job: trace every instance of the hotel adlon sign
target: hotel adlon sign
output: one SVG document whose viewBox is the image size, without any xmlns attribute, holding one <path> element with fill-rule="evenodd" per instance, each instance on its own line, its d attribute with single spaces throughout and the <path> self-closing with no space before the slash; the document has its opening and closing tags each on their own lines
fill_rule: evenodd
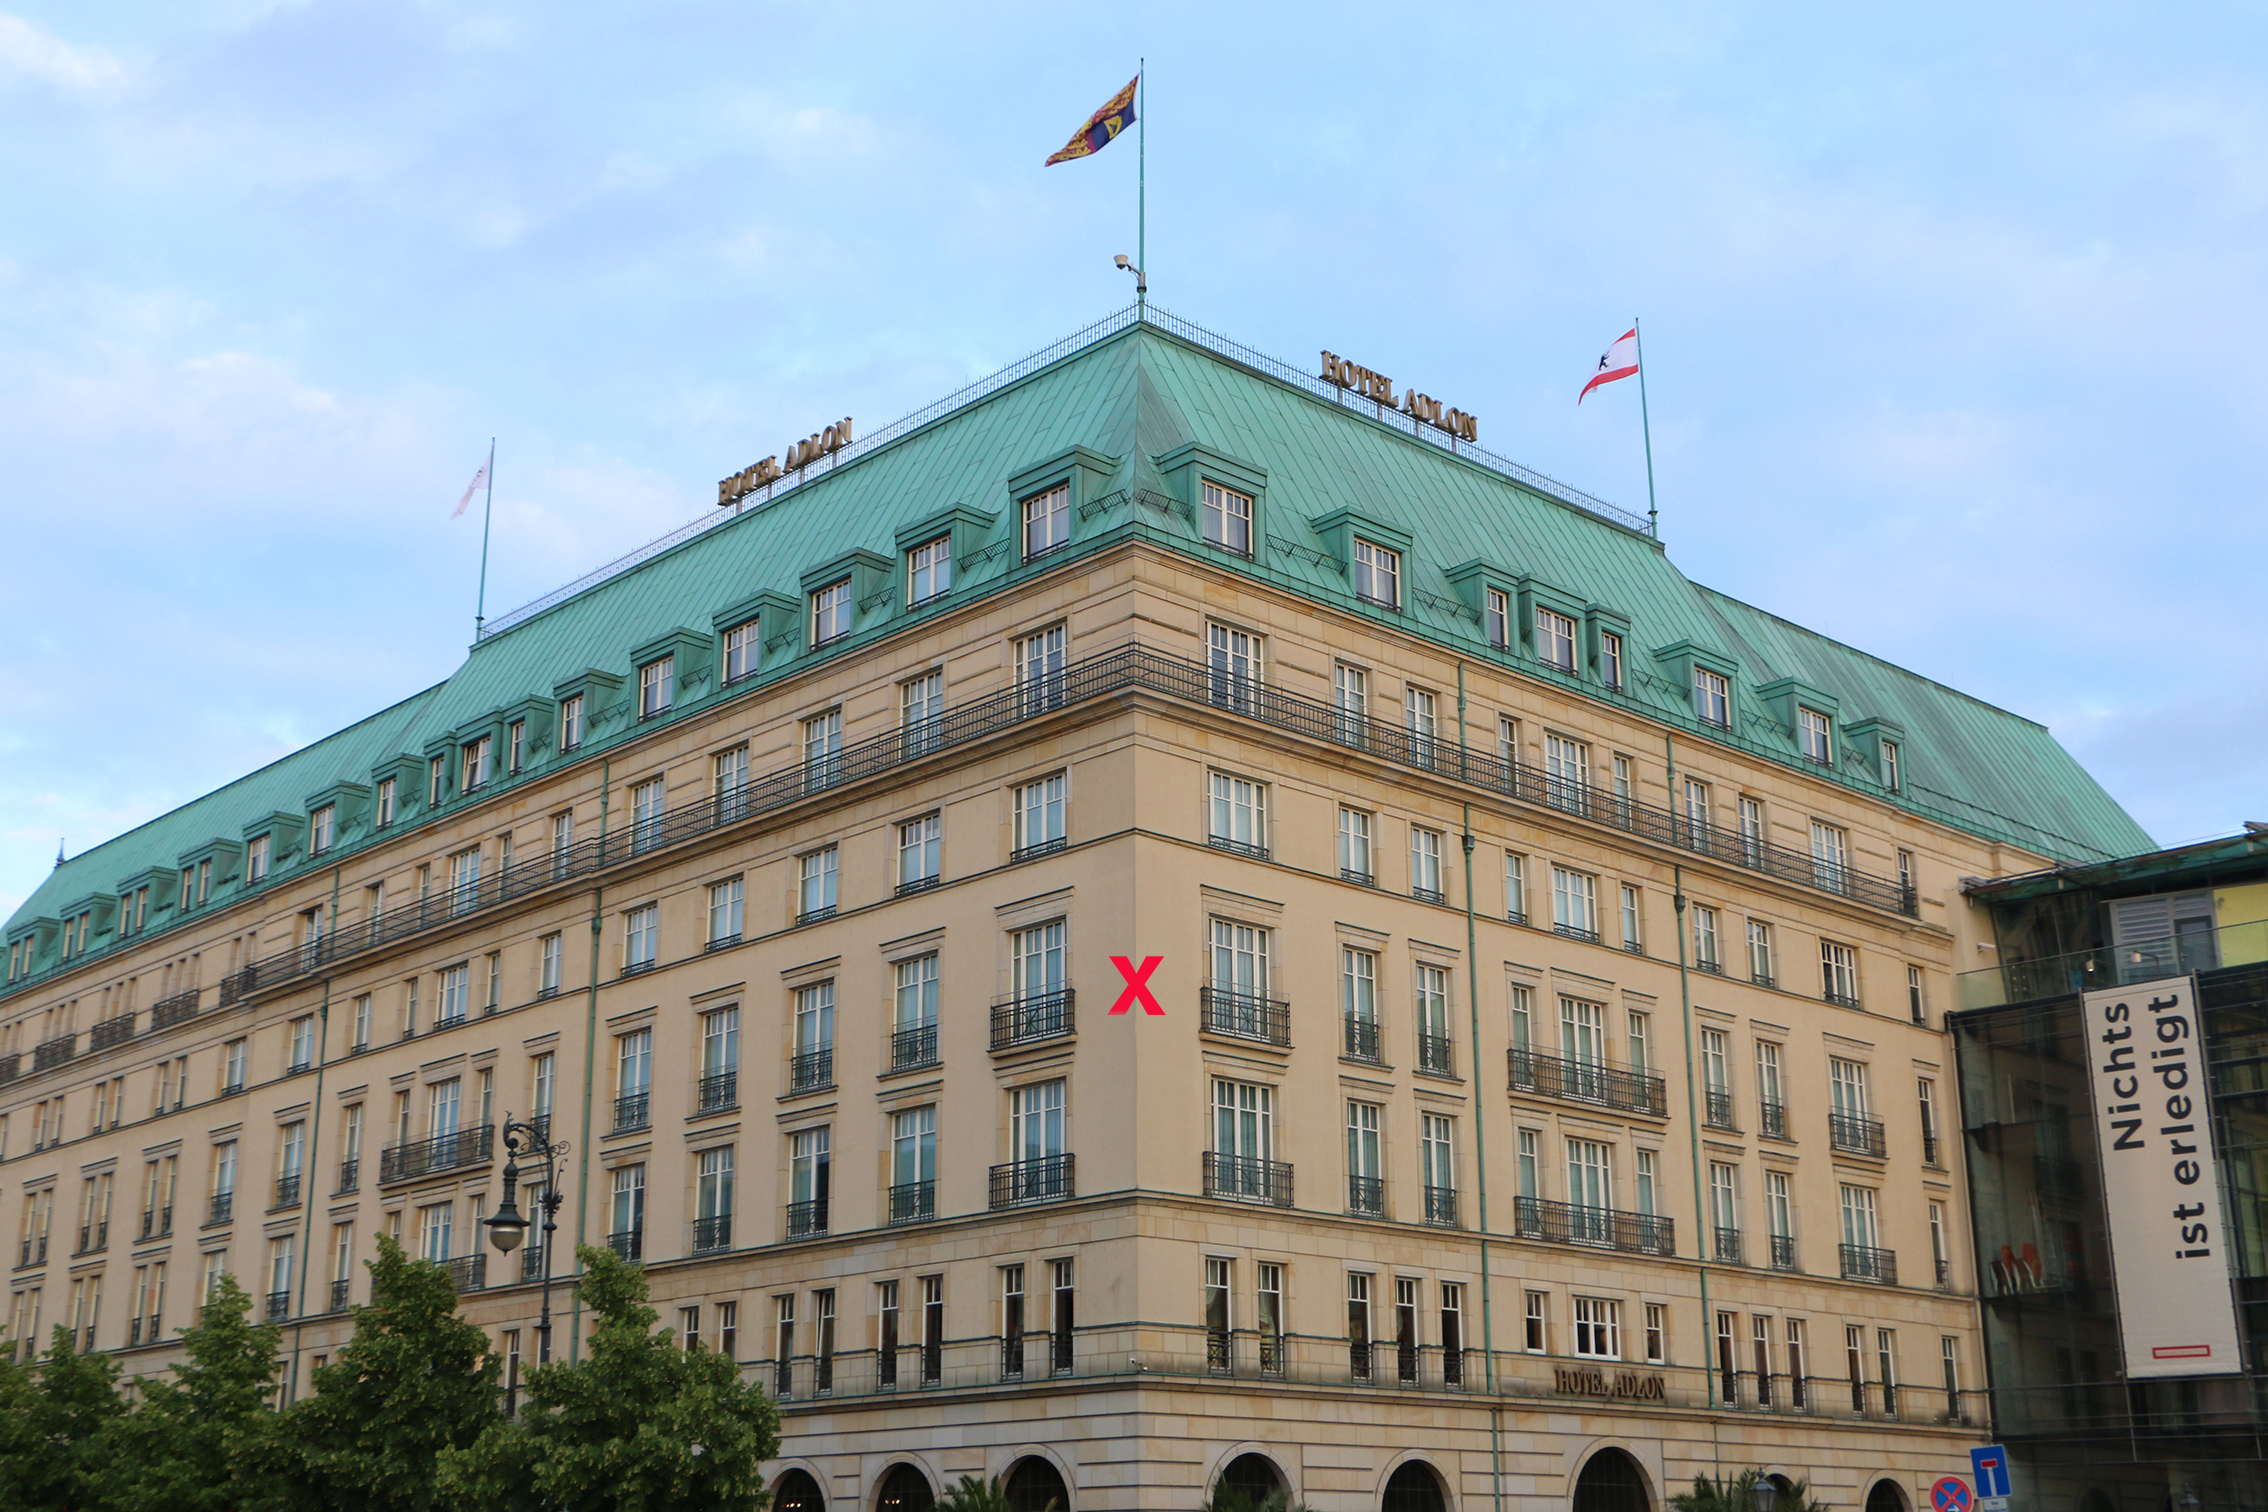
<svg viewBox="0 0 2268 1512">
<path fill-rule="evenodd" d="M 2086 993 L 2083 1000 L 2086 1045 L 2127 1378 L 2237 1374 L 2242 1370 L 2227 1254 L 2228 1245 L 2193 976 Z"/>
</svg>

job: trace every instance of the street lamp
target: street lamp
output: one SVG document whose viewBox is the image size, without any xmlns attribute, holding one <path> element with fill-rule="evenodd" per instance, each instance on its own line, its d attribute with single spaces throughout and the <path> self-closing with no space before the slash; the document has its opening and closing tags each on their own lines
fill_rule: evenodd
<svg viewBox="0 0 2268 1512">
<path fill-rule="evenodd" d="M 1773 1512 L 1779 1489 L 1772 1475 L 1759 1473 L 1751 1485 L 1753 1512 Z"/>
<path fill-rule="evenodd" d="M 551 1359 L 551 1273 L 557 1212 L 563 1201 L 557 1177 L 559 1160 L 568 1150 L 567 1142 L 551 1140 L 547 1116 L 533 1122 L 511 1120 L 508 1114 L 501 1136 L 509 1154 L 505 1168 L 502 1200 L 495 1214 L 484 1221 L 492 1244 L 508 1257 L 524 1243 L 531 1223 L 517 1208 L 518 1156 L 526 1155 L 543 1161 L 547 1177 L 540 1197 L 542 1241 L 540 1247 L 543 1290 L 539 1323 L 539 1365 Z"/>
</svg>

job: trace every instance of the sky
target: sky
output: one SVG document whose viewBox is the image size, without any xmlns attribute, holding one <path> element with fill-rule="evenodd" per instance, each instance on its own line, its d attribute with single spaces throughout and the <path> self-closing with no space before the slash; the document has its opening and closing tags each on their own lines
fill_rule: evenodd
<svg viewBox="0 0 2268 1512">
<path fill-rule="evenodd" d="M 2268 812 L 2268 623 L 2258 611 L 2268 376 L 2268 17 L 2245 5 L 1395 5 L 834 5 L 1 1 L 0 173 L 0 917 L 53 864 L 449 675 L 471 639 L 481 523 L 450 512 L 496 437 L 490 613 L 531 599 L 711 509 L 718 478 L 847 413 L 871 430 L 1129 303 L 1113 253 L 1146 256 L 1156 304 L 1302 368 L 1327 347 L 1478 416 L 1485 446 L 1641 513 L 1649 487 L 1634 383 L 1573 400 L 1607 343 L 1643 318 L 1661 535 L 1687 576 L 2048 725 L 2161 844 L 2229 833 Z M 1147 238 L 1137 243 L 1135 144 L 1049 168 L 1042 163 L 1147 57 Z"/>
</svg>

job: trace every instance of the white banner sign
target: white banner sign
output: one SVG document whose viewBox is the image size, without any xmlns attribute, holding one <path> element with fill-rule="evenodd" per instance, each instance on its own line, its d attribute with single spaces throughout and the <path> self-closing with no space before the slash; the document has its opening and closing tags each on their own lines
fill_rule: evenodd
<svg viewBox="0 0 2268 1512">
<path fill-rule="evenodd" d="M 2236 1374 L 2242 1369 L 2228 1263 L 2220 1180 L 2211 1133 L 2211 1109 L 2194 977 L 2180 977 L 2084 994 L 2085 1035 L 2127 1378 Z"/>
</svg>

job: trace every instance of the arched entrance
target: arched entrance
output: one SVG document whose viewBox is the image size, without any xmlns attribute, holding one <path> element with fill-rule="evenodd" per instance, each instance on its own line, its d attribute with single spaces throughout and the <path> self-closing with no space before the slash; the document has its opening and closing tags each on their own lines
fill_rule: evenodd
<svg viewBox="0 0 2268 1512">
<path fill-rule="evenodd" d="M 1902 1490 L 1895 1481 L 1887 1478 L 1879 1481 L 1870 1489 L 1865 1505 L 1865 1512 L 1908 1512 L 1907 1502 Z"/>
<path fill-rule="evenodd" d="M 1224 1469 L 1217 1484 L 1217 1491 L 1223 1490 L 1234 1493 L 1249 1507 L 1258 1509 L 1271 1497 L 1285 1490 L 1285 1483 L 1275 1464 L 1267 1456 L 1257 1453 L 1246 1453 L 1236 1457 Z"/>
<path fill-rule="evenodd" d="M 891 1467 L 882 1480 L 877 1499 L 877 1512 L 930 1512 L 935 1500 L 934 1493 L 926 1476 L 914 1465 L 902 1462 Z"/>
<path fill-rule="evenodd" d="M 1004 1496 L 1008 1512 L 1070 1512 L 1071 1506 L 1069 1492 L 1060 1473 L 1051 1462 L 1038 1456 L 1029 1456 L 1015 1463 L 1005 1479 Z"/>
<path fill-rule="evenodd" d="M 1572 1512 L 1650 1512 L 1650 1502 L 1642 1470 L 1628 1453 L 1618 1448 L 1608 1447 L 1597 1451 L 1584 1466 L 1577 1479 L 1572 1501 Z"/>
<path fill-rule="evenodd" d="M 1446 1501 L 1438 1478 L 1430 1466 L 1421 1461 L 1411 1460 L 1398 1467 L 1388 1481 L 1382 1497 L 1382 1512 L 1446 1512 Z"/>
<path fill-rule="evenodd" d="M 773 1486 L 772 1512 L 825 1512 L 825 1500 L 816 1480 L 807 1472 L 799 1468 L 787 1470 Z"/>
</svg>

